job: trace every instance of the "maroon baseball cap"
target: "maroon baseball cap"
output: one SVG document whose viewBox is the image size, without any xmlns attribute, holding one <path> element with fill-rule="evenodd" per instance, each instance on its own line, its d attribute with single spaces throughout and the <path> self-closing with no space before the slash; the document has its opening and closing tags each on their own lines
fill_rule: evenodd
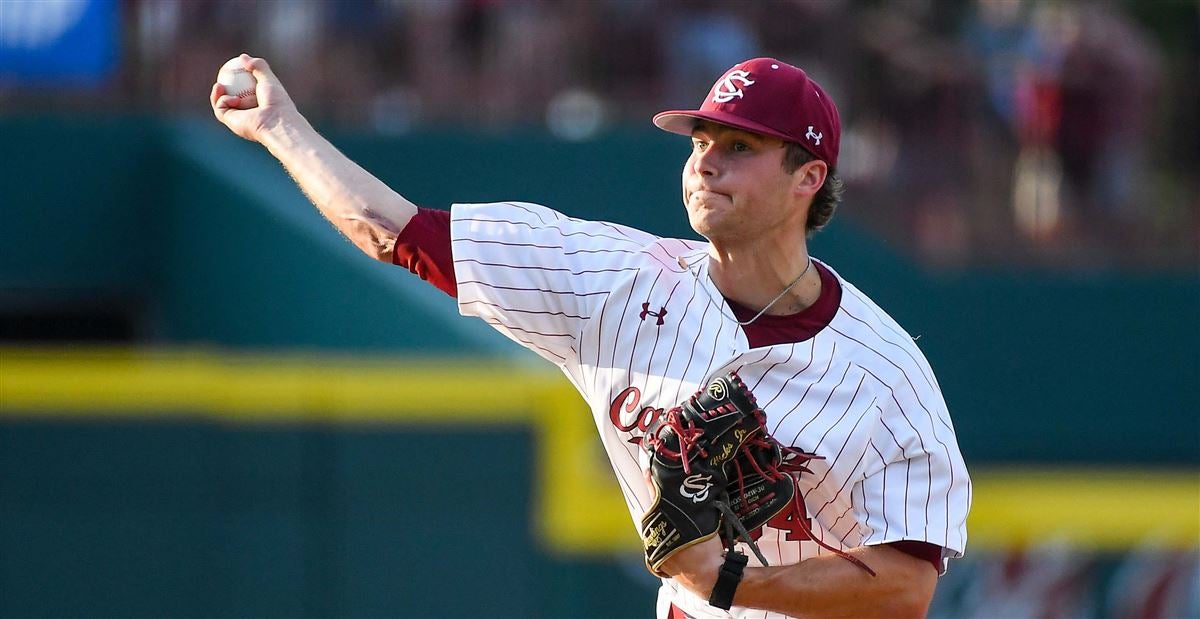
<svg viewBox="0 0 1200 619">
<path fill-rule="evenodd" d="M 713 86 L 698 110 L 675 110 L 660 112 L 652 120 L 660 129 L 690 137 L 694 129 L 696 119 L 703 119 L 744 130 L 776 137 L 788 142 L 796 142 L 831 167 L 836 167 L 840 135 L 840 118 L 835 104 L 822 88 L 801 69 L 772 58 L 758 58 L 742 62 L 729 69 Z"/>
</svg>

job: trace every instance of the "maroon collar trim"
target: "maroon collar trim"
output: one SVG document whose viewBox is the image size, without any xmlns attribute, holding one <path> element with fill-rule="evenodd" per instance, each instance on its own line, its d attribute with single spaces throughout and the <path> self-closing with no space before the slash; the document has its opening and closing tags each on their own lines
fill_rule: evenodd
<svg viewBox="0 0 1200 619">
<path fill-rule="evenodd" d="M 772 345 L 801 342 L 810 339 L 831 323 L 840 305 L 842 289 L 836 276 L 821 263 L 813 261 L 821 280 L 821 293 L 815 303 L 799 313 L 779 316 L 773 315 L 764 315 L 742 328 L 752 349 Z M 726 302 L 740 322 L 752 319 L 757 312 L 726 298 Z"/>
</svg>

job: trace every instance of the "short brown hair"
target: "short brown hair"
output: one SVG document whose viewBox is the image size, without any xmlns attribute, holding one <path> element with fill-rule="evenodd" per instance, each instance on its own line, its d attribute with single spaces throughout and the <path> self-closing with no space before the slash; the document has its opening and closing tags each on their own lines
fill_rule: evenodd
<svg viewBox="0 0 1200 619">
<path fill-rule="evenodd" d="M 842 199 L 844 188 L 842 181 L 837 177 L 834 169 L 830 167 L 824 183 L 815 195 L 809 210 L 806 225 L 806 235 L 810 237 L 828 224 Z M 796 171 L 802 165 L 817 158 L 796 142 L 786 142 L 785 146 L 786 150 L 783 160 L 784 170 L 789 173 Z"/>
</svg>

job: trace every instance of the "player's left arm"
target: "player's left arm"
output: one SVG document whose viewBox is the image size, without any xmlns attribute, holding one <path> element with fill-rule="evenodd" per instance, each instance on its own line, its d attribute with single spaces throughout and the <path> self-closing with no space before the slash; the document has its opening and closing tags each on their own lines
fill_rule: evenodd
<svg viewBox="0 0 1200 619">
<path fill-rule="evenodd" d="M 877 574 L 872 575 L 849 561 L 833 555 L 814 557 L 793 565 L 762 567 L 747 566 L 733 598 L 733 605 L 784 613 L 797 618 L 869 617 L 894 618 L 924 617 L 932 599 L 938 576 L 937 571 L 930 562 L 883 544 L 852 549 L 848 552 L 868 565 Z M 723 561 L 721 543 L 714 539 L 679 552 L 661 567 L 678 582 L 703 599 L 709 599 Z"/>
</svg>

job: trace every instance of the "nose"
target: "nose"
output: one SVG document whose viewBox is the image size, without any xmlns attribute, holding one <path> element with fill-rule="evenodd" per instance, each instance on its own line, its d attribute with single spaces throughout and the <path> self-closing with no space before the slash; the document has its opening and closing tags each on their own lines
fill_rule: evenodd
<svg viewBox="0 0 1200 619">
<path fill-rule="evenodd" d="M 691 164 L 693 172 L 702 176 L 713 176 L 717 174 L 719 170 L 720 160 L 717 147 L 710 145 L 708 148 L 702 151 L 693 152 Z"/>
</svg>

